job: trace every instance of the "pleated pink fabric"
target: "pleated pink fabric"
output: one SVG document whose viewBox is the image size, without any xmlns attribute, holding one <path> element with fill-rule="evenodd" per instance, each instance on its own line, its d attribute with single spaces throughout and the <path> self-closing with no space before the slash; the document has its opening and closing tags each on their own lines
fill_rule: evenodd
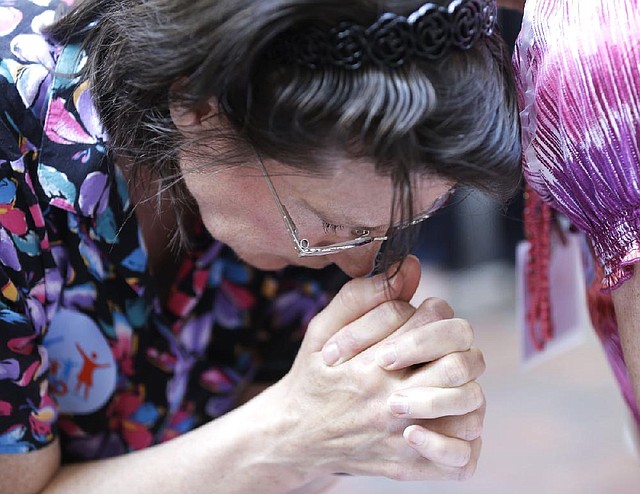
<svg viewBox="0 0 640 494">
<path fill-rule="evenodd" d="M 565 215 L 591 238 L 595 252 L 603 267 L 602 287 L 606 290 L 616 287 L 631 275 L 630 265 L 640 260 L 640 17 L 637 0 L 527 0 L 523 24 L 514 58 L 520 91 L 524 146 L 525 172 L 528 181 L 541 197 Z"/>
<path fill-rule="evenodd" d="M 590 239 L 598 266 L 587 270 L 587 297 L 592 322 L 626 402 L 640 427 L 640 416 L 624 357 L 610 292 L 631 276 L 634 263 L 640 261 L 640 22 L 638 0 L 527 0 L 522 28 L 514 56 L 521 109 L 525 177 L 544 201 L 563 214 Z M 543 221 L 541 217 L 528 217 L 527 222 Z M 588 267 L 591 256 L 585 256 Z"/>
</svg>

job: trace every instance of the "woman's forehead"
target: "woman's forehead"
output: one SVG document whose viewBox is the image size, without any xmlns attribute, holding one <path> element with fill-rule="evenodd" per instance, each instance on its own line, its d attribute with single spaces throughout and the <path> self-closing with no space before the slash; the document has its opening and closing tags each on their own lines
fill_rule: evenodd
<svg viewBox="0 0 640 494">
<path fill-rule="evenodd" d="M 377 173 L 373 163 L 355 160 L 343 161 L 335 160 L 330 168 L 331 172 L 320 175 L 306 173 L 273 163 L 269 168 L 270 175 L 280 176 L 281 183 L 285 184 L 287 193 L 317 213 L 323 213 L 325 217 L 352 225 L 366 225 L 373 226 L 387 224 L 394 196 L 394 186 L 390 177 Z M 412 178 L 413 208 L 417 212 L 426 210 L 444 193 L 454 185 L 452 181 L 438 177 L 415 174 Z M 378 218 L 379 223 L 370 223 Z"/>
<path fill-rule="evenodd" d="M 289 182 L 293 183 L 301 191 L 312 193 L 320 188 L 339 193 L 347 193 L 352 196 L 368 196 L 375 192 L 393 192 L 393 183 L 391 177 L 377 172 L 374 164 L 368 161 L 352 159 L 337 159 L 332 159 L 323 173 L 315 173 L 294 168 L 272 161 L 267 164 L 270 176 L 282 175 Z M 433 175 L 415 173 L 410 177 L 414 195 L 429 194 L 434 191 L 438 191 L 443 187 L 450 188 L 454 181 Z"/>
</svg>

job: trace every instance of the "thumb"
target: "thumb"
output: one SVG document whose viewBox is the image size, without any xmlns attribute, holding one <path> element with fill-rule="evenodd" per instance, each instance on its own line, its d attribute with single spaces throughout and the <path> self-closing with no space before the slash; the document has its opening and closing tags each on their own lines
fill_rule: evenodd
<svg viewBox="0 0 640 494">
<path fill-rule="evenodd" d="M 402 262 L 401 271 L 402 269 L 404 278 L 400 290 L 400 291 L 396 297 L 392 297 L 392 299 L 396 299 L 408 302 L 410 302 L 417 290 L 421 277 L 421 273 L 422 273 L 420 261 L 415 255 L 408 255 Z"/>
<path fill-rule="evenodd" d="M 324 310 L 314 317 L 310 323 L 302 346 L 309 352 L 320 351 L 330 338 L 340 331 L 343 327 L 359 318 L 379 305 L 390 300 L 410 301 L 417 289 L 421 272 L 420 263 L 416 256 L 410 255 L 401 262 L 400 267 L 396 264 L 390 267 L 386 272 L 367 278 L 357 278 L 346 283 L 331 301 Z"/>
</svg>

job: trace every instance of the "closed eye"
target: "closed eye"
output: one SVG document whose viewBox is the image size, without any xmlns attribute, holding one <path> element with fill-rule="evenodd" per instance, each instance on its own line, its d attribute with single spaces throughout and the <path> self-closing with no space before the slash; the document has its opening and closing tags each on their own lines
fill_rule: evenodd
<svg viewBox="0 0 640 494">
<path fill-rule="evenodd" d="M 359 237 L 366 236 L 370 235 L 372 230 L 377 230 L 380 228 L 374 228 L 376 229 L 361 227 L 351 228 L 349 233 L 354 237 Z M 334 224 L 324 221 L 322 221 L 324 232 L 331 232 L 335 233 L 339 230 L 343 230 L 349 227 L 342 225 Z"/>
<path fill-rule="evenodd" d="M 327 232 L 334 232 L 334 233 L 339 230 L 343 230 L 345 228 L 343 225 L 339 225 L 326 222 L 327 221 L 322 221 L 324 231 Z"/>
</svg>

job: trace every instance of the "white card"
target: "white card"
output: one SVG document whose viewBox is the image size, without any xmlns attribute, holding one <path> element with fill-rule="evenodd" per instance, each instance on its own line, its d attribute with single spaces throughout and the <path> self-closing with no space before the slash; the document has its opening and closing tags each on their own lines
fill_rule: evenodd
<svg viewBox="0 0 640 494">
<path fill-rule="evenodd" d="M 531 331 L 535 329 L 527 326 L 526 319 L 526 305 L 529 301 L 529 295 L 526 290 L 525 279 L 529 255 L 529 243 L 525 240 L 518 245 L 516 255 L 516 313 L 518 329 L 520 337 L 521 362 L 524 367 L 530 367 L 575 347 L 584 341 L 586 333 L 591 327 L 586 298 L 586 289 L 581 246 L 581 234 L 564 231 L 564 242 L 556 231 L 552 230 L 551 237 L 551 257 L 549 265 L 549 278 L 551 313 L 553 332 L 550 339 L 545 340 L 542 350 L 536 348 Z"/>
</svg>

